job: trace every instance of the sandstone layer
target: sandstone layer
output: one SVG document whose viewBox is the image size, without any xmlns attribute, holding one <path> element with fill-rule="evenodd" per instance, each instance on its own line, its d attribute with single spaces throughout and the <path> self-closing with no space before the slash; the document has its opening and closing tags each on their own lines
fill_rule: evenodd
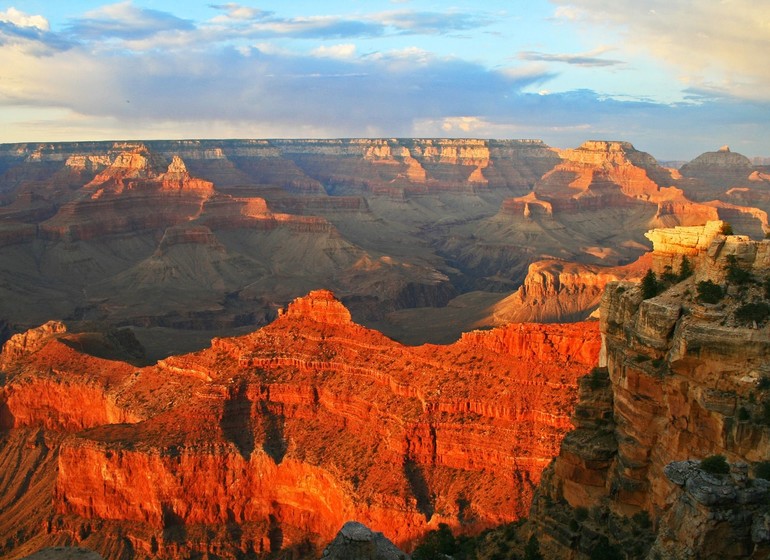
<svg viewBox="0 0 770 560">
<path fill-rule="evenodd" d="M 301 555 L 320 550 L 348 519 L 357 519 L 407 549 L 424 533 L 444 522 L 460 532 L 475 532 L 525 515 L 540 477 L 568 427 L 577 381 L 599 357 L 598 323 L 567 325 L 514 324 L 489 331 L 469 332 L 453 345 L 407 347 L 352 322 L 350 313 L 329 291 L 315 291 L 289 305 L 271 325 L 243 337 L 213 339 L 210 349 L 166 359 L 145 368 L 81 352 L 97 346 L 91 335 L 69 333 L 55 322 L 7 342 L 2 357 L 4 381 L 0 395 L 0 422 L 6 435 L 36 428 L 42 434 L 71 434 L 48 448 L 57 470 L 48 474 L 49 507 L 42 511 L 44 522 L 28 530 L 39 545 L 80 545 L 106 556 L 179 558 L 202 553 L 231 558 L 290 549 Z M 17 507 L 28 497 L 22 490 Z"/>
<path fill-rule="evenodd" d="M 753 242 L 746 237 L 722 234 L 724 223 L 718 222 L 701 227 L 683 227 L 649 233 L 655 247 L 652 266 L 661 274 L 679 270 L 685 257 L 695 273 L 684 280 L 678 278 L 658 296 L 644 299 L 639 285 L 622 282 L 608 285 L 601 303 L 602 363 L 607 368 L 603 378 L 600 371 L 584 382 L 573 421 L 577 428 L 566 437 L 554 465 L 544 475 L 540 496 L 531 510 L 542 539 L 555 554 L 581 558 L 600 545 L 601 535 L 638 557 L 661 558 L 765 558 L 770 550 L 770 535 L 751 528 L 768 516 L 766 501 L 745 497 L 728 482 L 713 481 L 715 495 L 724 494 L 724 500 L 694 499 L 691 486 L 666 475 L 671 463 L 722 454 L 732 464 L 746 463 L 747 476 L 768 456 L 770 434 L 765 417 L 770 349 L 770 324 L 765 316 L 746 316 L 746 309 L 762 308 L 767 295 L 754 281 L 765 281 L 770 263 L 770 241 Z M 707 280 L 722 286 L 725 295 L 715 303 L 704 303 L 699 296 Z M 576 510 L 592 512 L 575 524 Z M 744 280 L 730 270 L 733 266 L 744 272 Z M 746 504 L 765 504 L 752 510 Z M 704 485 L 696 496 L 708 491 Z M 755 481 L 758 489 L 766 481 Z"/>
</svg>

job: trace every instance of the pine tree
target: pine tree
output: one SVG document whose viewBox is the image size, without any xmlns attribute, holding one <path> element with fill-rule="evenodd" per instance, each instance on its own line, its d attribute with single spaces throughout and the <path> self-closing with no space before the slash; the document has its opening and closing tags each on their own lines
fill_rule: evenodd
<svg viewBox="0 0 770 560">
<path fill-rule="evenodd" d="M 680 267 L 679 275 L 678 276 L 680 281 L 681 281 L 691 276 L 694 272 L 691 264 L 687 256 L 683 256 Z"/>
<path fill-rule="evenodd" d="M 524 560 L 543 560 L 543 557 L 540 551 L 539 542 L 536 536 L 533 534 L 530 538 L 524 550 Z"/>
<path fill-rule="evenodd" d="M 658 294 L 659 286 L 655 273 L 649 268 L 643 279 L 641 284 L 642 290 L 643 299 L 648 299 L 654 297 Z"/>
</svg>

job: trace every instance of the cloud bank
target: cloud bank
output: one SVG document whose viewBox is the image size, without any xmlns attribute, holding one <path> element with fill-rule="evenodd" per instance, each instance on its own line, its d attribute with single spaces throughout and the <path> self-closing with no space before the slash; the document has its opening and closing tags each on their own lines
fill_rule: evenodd
<svg viewBox="0 0 770 560">
<path fill-rule="evenodd" d="M 495 19 L 487 13 L 402 10 L 344 16 L 326 14 L 291 17 L 234 3 L 213 5 L 209 20 L 195 21 L 125 1 L 92 10 L 54 31 L 44 16 L 12 8 L 0 13 L 0 66 L 5 70 L 0 85 L 0 117 L 5 123 L 0 142 L 104 138 L 432 136 L 539 137 L 556 146 L 573 146 L 589 138 L 624 138 L 662 158 L 689 158 L 727 142 L 748 155 L 762 155 L 770 110 L 770 86 L 762 94 L 744 94 L 742 83 L 768 84 L 767 70 L 735 65 L 742 79 L 725 88 L 718 71 L 730 61 L 729 55 L 710 56 L 703 75 L 686 74 L 679 104 L 630 101 L 587 87 L 546 94 L 547 85 L 568 68 L 587 73 L 627 68 L 625 52 L 605 44 L 583 52 L 562 53 L 545 48 L 519 49 L 508 65 L 489 66 L 473 56 L 475 42 L 464 37 L 488 31 Z M 675 36 L 672 20 L 663 26 L 649 8 L 666 11 L 668 18 L 683 17 L 684 2 L 648 3 L 647 12 L 627 0 L 619 0 L 630 14 L 617 16 L 618 0 L 613 0 L 612 16 L 602 14 L 610 1 L 554 2 L 555 19 L 589 29 L 609 25 L 618 26 L 633 48 L 667 56 L 684 73 L 695 67 L 677 47 L 687 40 Z M 453 35 L 460 45 L 468 45 L 468 56 L 436 54 L 426 39 Z M 720 46 L 735 37 L 730 25 L 712 40 Z M 687 28 L 689 40 L 703 30 L 696 16 Z M 388 40 L 388 48 L 372 47 L 374 38 Z M 757 46 L 768 41 L 754 33 Z"/>
</svg>

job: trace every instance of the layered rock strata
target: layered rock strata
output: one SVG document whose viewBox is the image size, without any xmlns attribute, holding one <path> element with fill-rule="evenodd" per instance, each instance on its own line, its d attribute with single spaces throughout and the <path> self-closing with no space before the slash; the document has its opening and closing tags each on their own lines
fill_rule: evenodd
<svg viewBox="0 0 770 560">
<path fill-rule="evenodd" d="M 169 358 L 145 369 L 80 353 L 85 336 L 67 333 L 55 324 L 8 342 L 2 359 L 6 376 L 0 397 L 2 426 L 11 433 L 32 427 L 72 434 L 51 452 L 58 457 L 51 513 L 41 543 L 83 545 L 105 555 L 174 558 L 202 553 L 231 557 L 290 549 L 305 555 L 331 540 L 345 521 L 356 518 L 405 548 L 440 522 L 470 533 L 525 515 L 535 486 L 569 424 L 567 412 L 574 401 L 576 381 L 598 358 L 599 344 L 597 323 L 570 325 L 512 325 L 487 332 L 470 332 L 452 346 L 406 347 L 351 322 L 349 311 L 327 291 L 316 291 L 292 303 L 271 325 L 244 337 L 215 339 L 208 350 Z"/>
<path fill-rule="evenodd" d="M 724 538 L 732 524 L 704 523 L 698 536 L 689 533 L 703 519 L 715 519 L 708 510 L 692 504 L 665 473 L 670 463 L 720 454 L 732 462 L 745 462 L 753 468 L 767 459 L 770 432 L 763 412 L 768 395 L 770 341 L 768 316 L 746 317 L 746 308 L 763 307 L 766 295 L 755 282 L 765 280 L 769 268 L 770 241 L 754 242 L 743 236 L 722 235 L 723 223 L 717 222 L 698 228 L 677 228 L 649 233 L 654 245 L 653 268 L 660 272 L 677 273 L 685 256 L 695 273 L 649 299 L 643 299 L 639 285 L 625 283 L 609 284 L 602 301 L 601 318 L 603 345 L 601 364 L 607 366 L 609 386 L 603 388 L 600 380 L 580 398 L 574 418 L 576 430 L 567 436 L 554 465 L 544 476 L 541 492 L 533 507 L 533 517 L 551 551 L 565 556 L 587 554 L 600 545 L 601 534 L 625 548 L 635 546 L 635 557 L 645 557 L 656 533 L 658 538 L 649 558 L 765 558 L 770 542 L 742 529 Z M 716 303 L 703 303 L 699 297 L 705 280 L 721 285 L 725 295 Z M 741 492 L 718 504 L 728 511 L 747 511 Z M 592 514 L 569 530 L 562 528 L 581 509 Z M 734 265 L 749 275 L 741 284 L 729 270 Z M 686 554 L 671 544 L 681 536 L 681 547 L 689 548 Z M 760 506 L 757 515 L 763 520 L 768 506 Z M 601 528 L 602 523 L 615 528 L 609 533 Z"/>
</svg>

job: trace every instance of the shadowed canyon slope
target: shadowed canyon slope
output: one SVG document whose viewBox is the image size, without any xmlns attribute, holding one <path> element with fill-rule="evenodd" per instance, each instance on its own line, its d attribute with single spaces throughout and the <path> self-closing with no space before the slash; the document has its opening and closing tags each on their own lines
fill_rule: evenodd
<svg viewBox="0 0 770 560">
<path fill-rule="evenodd" d="M 710 219 L 729 219 L 736 232 L 762 237 L 767 229 L 768 178 L 741 156 L 725 150 L 703 155 L 678 171 L 660 167 L 652 157 L 623 142 L 590 141 L 572 150 L 555 150 L 538 141 L 419 139 L 361 139 L 357 140 L 215 140 L 0 145 L 0 318 L 17 332 L 55 318 L 80 327 L 133 325 L 154 358 L 178 348 L 195 348 L 210 332 L 253 328 L 272 319 L 278 307 L 314 288 L 334 289 L 359 321 L 407 341 L 452 340 L 463 330 L 513 319 L 557 321 L 586 318 L 598 305 L 598 293 L 608 278 L 637 278 L 640 267 L 625 268 L 650 248 L 643 234 L 652 227 L 701 224 Z M 418 317 L 441 317 L 448 303 L 467 294 L 455 305 L 467 309 L 447 332 L 412 325 Z M 544 294 L 562 299 L 559 304 L 542 304 Z M 427 312 L 408 315 L 416 307 Z"/>
<path fill-rule="evenodd" d="M 55 321 L 8 340 L 0 357 L 5 377 L 0 397 L 1 461 L 5 461 L 10 502 L 1 503 L 4 554 L 14 555 L 44 546 L 81 544 L 105 555 L 177 558 L 205 552 L 230 557 L 287 549 L 307 552 L 330 541 L 347 519 L 358 519 L 403 547 L 441 523 L 472 532 L 526 515 L 534 488 L 568 427 L 577 381 L 599 359 L 598 323 L 566 325 L 513 324 L 489 331 L 469 332 L 453 345 L 407 347 L 352 322 L 349 311 L 327 291 L 315 291 L 291 303 L 272 324 L 243 337 L 214 339 L 207 350 L 169 358 L 143 369 L 115 359 L 131 347 L 125 342 L 94 334 L 72 334 Z"/>
<path fill-rule="evenodd" d="M 565 437 L 558 458 L 546 472 L 532 511 L 534 527 L 545 549 L 555 557 L 580 558 L 612 545 L 636 558 L 767 558 L 770 553 L 770 484 L 766 470 L 770 440 L 768 388 L 770 384 L 770 292 L 761 285 L 770 286 L 770 241 L 751 241 L 746 236 L 722 235 L 723 222 L 713 222 L 701 227 L 682 227 L 652 231 L 649 236 L 655 247 L 651 263 L 659 275 L 681 268 L 684 257 L 693 271 L 692 277 L 674 279 L 657 294 L 644 294 L 639 284 L 617 283 L 609 284 L 601 304 L 604 370 L 582 380 L 573 422 L 577 428 Z M 722 454 L 731 466 L 722 474 L 699 465 L 702 458 Z"/>
</svg>

